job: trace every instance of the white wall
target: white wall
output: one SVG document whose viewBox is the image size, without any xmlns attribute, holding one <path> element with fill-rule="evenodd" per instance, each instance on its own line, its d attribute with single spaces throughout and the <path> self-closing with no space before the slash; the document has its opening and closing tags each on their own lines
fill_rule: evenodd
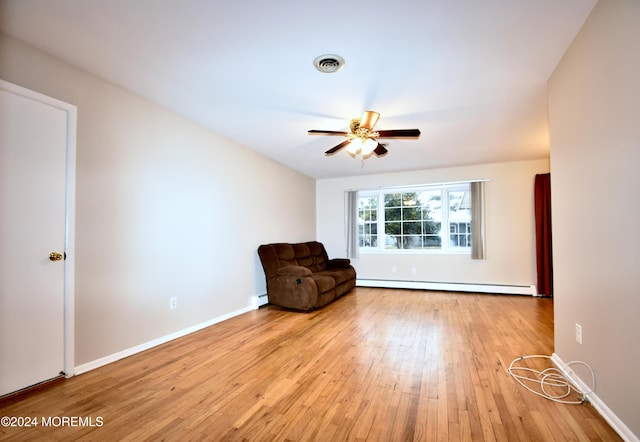
<svg viewBox="0 0 640 442">
<path fill-rule="evenodd" d="M 554 255 L 555 321 L 555 351 L 563 361 L 582 360 L 594 367 L 597 378 L 596 394 L 636 435 L 640 435 L 640 382 L 638 375 L 640 360 L 640 271 L 640 236 L 636 233 L 640 223 L 640 208 L 637 195 L 640 185 L 640 5 L 637 0 L 600 0 L 550 79 L 549 86 Z M 575 341 L 575 323 L 583 326 L 583 345 Z"/>
<path fill-rule="evenodd" d="M 75 363 L 80 365 L 249 307 L 253 296 L 265 292 L 264 276 L 256 252 L 258 244 L 275 241 L 301 241 L 315 238 L 315 182 L 236 143 L 112 85 L 21 43 L 0 34 L 0 78 L 76 105 L 78 109 L 76 226 Z M 169 311 L 169 297 L 177 297 L 178 309 Z"/>
<path fill-rule="evenodd" d="M 319 180 L 317 184 L 317 240 L 324 242 L 331 257 L 346 256 L 344 191 L 376 188 L 384 186 L 397 186 L 485 179 L 490 180 L 485 184 L 486 218 L 486 260 L 471 260 L 470 255 L 409 253 L 405 254 L 361 253 L 359 258 L 352 261 L 360 279 L 372 279 L 484 284 L 519 285 L 527 286 L 536 284 L 533 189 L 535 174 L 549 172 L 548 159 L 538 160 L 386 174 Z M 412 268 L 416 268 L 416 274 L 412 275 Z M 391 271 L 396 266 L 396 272 Z"/>
</svg>

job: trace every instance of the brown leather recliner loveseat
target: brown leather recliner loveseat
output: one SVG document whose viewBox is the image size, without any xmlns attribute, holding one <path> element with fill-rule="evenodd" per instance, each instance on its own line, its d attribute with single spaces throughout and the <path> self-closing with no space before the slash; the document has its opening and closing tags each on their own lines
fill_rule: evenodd
<svg viewBox="0 0 640 442">
<path fill-rule="evenodd" d="M 351 265 L 349 259 L 329 259 L 323 243 L 315 241 L 300 243 L 278 243 L 261 245 L 257 250 L 265 273 L 269 303 L 287 308 L 306 311 L 316 309 L 325 305 L 348 292 L 355 287 L 356 277 L 355 269 Z"/>
</svg>

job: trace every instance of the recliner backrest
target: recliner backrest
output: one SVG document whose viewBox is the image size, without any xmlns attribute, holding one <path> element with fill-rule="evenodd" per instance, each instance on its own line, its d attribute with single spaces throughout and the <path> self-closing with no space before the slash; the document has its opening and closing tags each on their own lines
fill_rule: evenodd
<svg viewBox="0 0 640 442">
<path fill-rule="evenodd" d="M 258 249 L 258 253 L 267 279 L 275 276 L 277 269 L 286 265 L 294 265 L 303 266 L 314 272 L 324 270 L 327 266 L 328 256 L 322 243 L 315 241 L 300 243 L 277 243 L 261 245 Z"/>
</svg>

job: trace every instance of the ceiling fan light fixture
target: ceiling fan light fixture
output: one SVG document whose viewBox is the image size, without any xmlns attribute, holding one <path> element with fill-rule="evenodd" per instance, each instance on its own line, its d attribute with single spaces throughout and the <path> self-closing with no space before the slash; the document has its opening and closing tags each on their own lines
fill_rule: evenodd
<svg viewBox="0 0 640 442">
<path fill-rule="evenodd" d="M 352 156 L 355 156 L 359 154 L 364 158 L 370 156 L 376 148 L 378 144 L 376 140 L 369 138 L 363 138 L 357 137 L 352 139 L 347 148 L 347 152 Z"/>
<path fill-rule="evenodd" d="M 361 154 L 363 157 L 367 157 L 371 155 L 376 148 L 378 144 L 376 140 L 369 138 L 365 140 L 363 140 Z"/>
<path fill-rule="evenodd" d="M 359 138 L 353 138 L 347 147 L 347 152 L 352 156 L 354 156 L 360 153 L 362 149 L 362 140 Z"/>
<path fill-rule="evenodd" d="M 345 60 L 341 57 L 337 55 L 333 54 L 327 54 L 316 57 L 314 61 L 314 65 L 319 72 L 326 73 L 334 73 L 339 71 L 343 68 L 345 64 Z"/>
</svg>

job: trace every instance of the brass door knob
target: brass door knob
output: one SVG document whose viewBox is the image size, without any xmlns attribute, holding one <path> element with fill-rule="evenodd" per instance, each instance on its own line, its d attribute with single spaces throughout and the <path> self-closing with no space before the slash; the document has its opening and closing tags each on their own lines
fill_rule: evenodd
<svg viewBox="0 0 640 442">
<path fill-rule="evenodd" d="M 49 256 L 49 259 L 52 261 L 59 261 L 63 259 L 63 255 L 59 253 L 55 252 L 51 252 Z"/>
</svg>

